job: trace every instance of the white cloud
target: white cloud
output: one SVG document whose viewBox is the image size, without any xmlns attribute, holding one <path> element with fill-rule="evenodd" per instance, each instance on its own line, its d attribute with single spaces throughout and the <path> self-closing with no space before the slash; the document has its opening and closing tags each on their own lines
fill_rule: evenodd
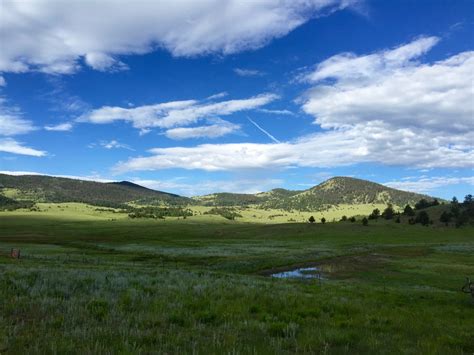
<svg viewBox="0 0 474 355">
<path fill-rule="evenodd" d="M 124 1 L 119 4 L 115 0 L 86 1 L 74 0 L 53 2 L 45 0 L 15 1 L 7 0 L 2 2 L 2 20 L 0 24 L 0 41 L 2 48 L 0 55 L 0 72 L 25 72 L 31 70 L 39 70 L 49 73 L 71 73 L 79 69 L 81 57 L 90 66 L 101 71 L 123 66 L 115 57 L 122 54 L 143 54 L 162 47 L 176 56 L 192 56 L 212 53 L 229 54 L 261 47 L 273 39 L 281 37 L 312 18 L 339 10 L 356 3 L 356 0 L 284 0 L 280 1 L 262 0 L 250 1 L 228 0 L 206 0 L 202 1 L 184 0 L 175 1 L 171 7 L 167 1 Z"/>
<path fill-rule="evenodd" d="M 0 138 L 0 152 L 4 152 L 13 154 L 26 155 L 38 157 L 46 156 L 46 152 L 24 146 L 22 143 L 15 140 L 11 138 Z"/>
<path fill-rule="evenodd" d="M 385 185 L 394 188 L 410 191 L 421 193 L 429 193 L 434 190 L 443 187 L 451 185 L 465 184 L 470 185 L 474 187 L 474 176 L 469 177 L 423 177 L 415 178 L 411 177 L 406 179 L 402 179 L 402 181 L 391 181 L 383 184 Z"/>
<path fill-rule="evenodd" d="M 178 140 L 192 138 L 215 138 L 223 136 L 234 132 L 239 130 L 241 126 L 232 123 L 220 120 L 220 122 L 212 125 L 186 128 L 182 127 L 170 129 L 166 130 L 166 136 L 169 138 Z"/>
<path fill-rule="evenodd" d="M 0 87 L 5 87 L 7 85 L 6 81 L 3 76 L 0 76 Z"/>
<path fill-rule="evenodd" d="M 121 120 L 129 122 L 137 129 L 162 128 L 171 128 L 179 126 L 184 126 L 192 124 L 202 119 L 233 114 L 240 111 L 251 110 L 265 105 L 279 97 L 274 94 L 263 94 L 246 99 L 236 100 L 230 100 L 218 102 L 208 102 L 202 103 L 195 100 L 177 101 L 137 107 L 132 108 L 112 107 L 106 106 L 87 113 L 79 118 L 78 121 L 99 124 L 111 123 L 115 121 Z"/>
<path fill-rule="evenodd" d="M 212 100 L 219 99 L 225 97 L 229 95 L 227 92 L 222 92 L 215 94 L 208 97 L 207 98 L 208 100 Z"/>
<path fill-rule="evenodd" d="M 35 156 L 40 157 L 46 155 L 46 152 L 27 147 L 9 136 L 12 136 L 29 133 L 37 129 L 32 122 L 23 118 L 22 113 L 18 107 L 7 107 L 5 104 L 6 100 L 0 97 L 0 137 L 3 136 L 6 138 L 0 138 L 0 152 L 5 152 L 15 154 Z"/>
<path fill-rule="evenodd" d="M 101 147 L 109 150 L 112 149 L 125 149 L 133 151 L 135 150 L 129 146 L 129 145 L 118 142 L 120 141 L 115 140 L 111 140 L 109 141 L 101 141 L 97 143 L 90 143 L 87 148 L 92 148 Z"/>
<path fill-rule="evenodd" d="M 190 147 L 155 148 L 150 150 L 151 156 L 133 158 L 114 167 L 116 172 L 166 169 L 171 168 L 198 169 L 211 171 L 300 167 L 334 167 L 366 162 L 373 162 L 390 165 L 404 165 L 428 168 L 433 167 L 474 167 L 474 151 L 468 148 L 473 135 L 456 136 L 459 141 L 459 145 L 448 145 L 453 136 L 438 137 L 430 131 L 416 130 L 405 128 L 393 129 L 379 122 L 355 125 L 349 129 L 332 130 L 299 138 L 293 142 L 266 144 L 245 143 L 225 144 L 206 144 Z"/>
<path fill-rule="evenodd" d="M 285 109 L 281 110 L 273 109 L 258 109 L 259 112 L 261 112 L 269 114 L 281 115 L 285 115 L 294 116 L 295 114 L 295 113 L 289 110 Z"/>
<path fill-rule="evenodd" d="M 50 131 L 68 131 L 72 130 L 73 126 L 73 124 L 69 122 L 65 122 L 67 123 L 63 123 L 55 125 L 49 125 L 44 127 L 45 130 Z"/>
<path fill-rule="evenodd" d="M 358 57 L 352 54 L 337 55 L 319 64 L 314 72 L 305 77 L 314 86 L 302 99 L 303 110 L 315 116 L 315 122 L 324 129 L 320 133 L 302 137 L 291 142 L 268 144 L 241 143 L 237 144 L 208 144 L 191 147 L 158 148 L 150 150 L 151 156 L 133 158 L 116 166 L 116 171 L 150 170 L 171 168 L 200 169 L 209 171 L 246 169 L 302 167 L 332 167 L 366 162 L 427 168 L 443 167 L 464 168 L 474 167 L 474 105 L 474 96 L 472 83 L 474 70 L 474 52 L 465 52 L 431 64 L 425 64 L 418 61 L 419 57 L 437 43 L 438 39 L 434 37 L 422 37 L 408 44 L 396 48 Z"/>
<path fill-rule="evenodd" d="M 244 77 L 253 77 L 264 76 L 265 74 L 264 72 L 257 70 L 253 69 L 235 68 L 234 71 L 237 75 Z"/>
<path fill-rule="evenodd" d="M 115 72 L 119 71 L 128 70 L 128 66 L 124 63 L 120 61 L 115 59 L 108 55 L 103 53 L 87 53 L 85 56 L 85 62 L 92 68 L 99 71 L 104 71 Z"/>
<path fill-rule="evenodd" d="M 0 98 L 0 136 L 9 136 L 28 133 L 36 129 L 31 121 L 24 119 L 20 110 L 16 107 L 7 107 L 5 99 Z"/>
<path fill-rule="evenodd" d="M 319 64 L 314 72 L 305 77 L 315 85 L 304 97 L 303 110 L 309 114 L 314 115 L 316 123 L 327 129 L 345 127 L 371 121 L 381 121 L 394 127 L 410 127 L 433 130 L 439 132 L 466 132 L 474 130 L 474 106 L 468 103 L 474 100 L 473 74 L 474 70 L 474 52 L 464 52 L 431 64 L 422 64 L 415 60 L 438 42 L 437 37 L 426 37 L 397 48 L 364 56 L 356 56 L 352 54 L 337 55 Z"/>
</svg>

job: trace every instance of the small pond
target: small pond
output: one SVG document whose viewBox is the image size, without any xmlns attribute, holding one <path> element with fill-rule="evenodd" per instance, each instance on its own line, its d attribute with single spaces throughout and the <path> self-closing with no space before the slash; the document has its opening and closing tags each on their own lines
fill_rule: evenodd
<svg viewBox="0 0 474 355">
<path fill-rule="evenodd" d="M 324 279 L 321 275 L 320 270 L 316 267 L 305 267 L 301 268 L 298 268 L 291 270 L 271 274 L 271 277 L 280 278 L 297 278 L 310 279 L 314 278 L 315 279 L 319 279 L 317 278 Z"/>
</svg>

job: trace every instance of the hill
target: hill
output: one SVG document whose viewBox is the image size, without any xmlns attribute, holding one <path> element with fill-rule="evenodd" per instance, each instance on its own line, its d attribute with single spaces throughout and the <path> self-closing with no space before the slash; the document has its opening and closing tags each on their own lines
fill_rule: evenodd
<svg viewBox="0 0 474 355">
<path fill-rule="evenodd" d="M 154 190 L 129 182 L 105 183 L 47 176 L 33 175 L 11 176 L 13 175 L 0 174 L 0 190 L 4 196 L 14 200 L 30 200 L 36 202 L 52 202 L 56 203 L 67 202 L 81 202 L 94 205 L 107 206 L 112 206 L 119 205 L 130 202 L 134 202 L 142 204 L 156 204 L 179 205 L 187 204 L 192 200 L 177 195 Z"/>
<path fill-rule="evenodd" d="M 316 186 L 283 199 L 268 200 L 263 205 L 264 207 L 303 210 L 317 210 L 325 206 L 329 206 L 343 204 L 355 205 L 364 204 L 386 204 L 390 203 L 397 206 L 403 206 L 407 204 L 413 205 L 421 199 L 433 200 L 432 197 L 415 193 L 394 189 L 383 185 L 365 180 L 347 177 L 334 177 Z"/>
<path fill-rule="evenodd" d="M 380 184 L 365 180 L 347 177 L 334 177 L 318 185 L 306 190 L 298 191 L 294 191 L 283 189 L 276 189 L 266 192 L 254 194 L 243 194 L 221 193 L 195 197 L 196 201 L 207 206 L 247 206 L 251 205 L 260 208 L 268 208 L 289 210 L 314 211 L 337 205 L 386 204 L 390 203 L 397 206 L 403 206 L 407 204 L 413 205 L 421 199 L 433 200 L 433 198 L 425 195 L 393 189 Z"/>
<path fill-rule="evenodd" d="M 429 196 L 393 189 L 380 184 L 360 179 L 345 177 L 335 177 L 309 189 L 293 191 L 279 188 L 266 192 L 254 194 L 218 193 L 190 198 L 183 197 L 178 195 L 150 189 L 127 181 L 105 183 L 57 177 L 34 175 L 15 176 L 0 174 L 0 191 L 2 195 L 14 201 L 50 202 L 54 203 L 67 202 L 81 202 L 95 205 L 112 207 L 132 202 L 142 205 L 158 206 L 163 205 L 173 206 L 180 205 L 198 205 L 216 207 L 250 207 L 262 209 L 277 209 L 303 211 L 321 211 L 333 206 L 343 205 L 392 204 L 396 206 L 413 205 L 421 199 L 434 200 Z M 4 200 L 5 204 L 13 205 L 13 201 Z"/>
</svg>

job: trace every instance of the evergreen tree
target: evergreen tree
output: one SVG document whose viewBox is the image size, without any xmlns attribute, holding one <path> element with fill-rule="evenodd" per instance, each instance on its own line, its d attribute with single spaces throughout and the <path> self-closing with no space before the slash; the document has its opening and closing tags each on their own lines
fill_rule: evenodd
<svg viewBox="0 0 474 355">
<path fill-rule="evenodd" d="M 395 212 L 391 204 L 388 204 L 387 208 L 383 211 L 382 216 L 384 218 L 387 220 L 393 219 Z"/>
<path fill-rule="evenodd" d="M 445 211 L 444 210 L 440 216 L 440 221 L 444 223 L 447 227 L 452 218 L 452 214 L 448 212 Z"/>
<path fill-rule="evenodd" d="M 404 209 L 403 214 L 409 216 L 414 216 L 415 214 L 414 210 L 413 209 L 410 205 L 407 204 Z"/>
<path fill-rule="evenodd" d="M 377 209 L 374 209 L 372 213 L 369 215 L 369 219 L 378 219 L 380 216 L 380 210 L 376 208 Z"/>
</svg>

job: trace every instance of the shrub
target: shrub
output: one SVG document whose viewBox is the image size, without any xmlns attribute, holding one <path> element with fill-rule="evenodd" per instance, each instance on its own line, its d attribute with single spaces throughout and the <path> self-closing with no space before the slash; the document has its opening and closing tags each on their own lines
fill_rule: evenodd
<svg viewBox="0 0 474 355">
<path fill-rule="evenodd" d="M 388 204 L 387 208 L 383 211 L 382 216 L 384 219 L 389 220 L 394 218 L 395 212 L 391 204 Z"/>
<path fill-rule="evenodd" d="M 415 223 L 419 223 L 425 226 L 431 223 L 430 222 L 430 221 L 428 213 L 426 211 L 422 211 L 420 212 L 419 212 L 415 219 Z"/>
<path fill-rule="evenodd" d="M 377 209 L 374 209 L 372 213 L 369 215 L 369 219 L 378 219 L 380 216 L 380 210 L 376 208 Z"/>
</svg>

